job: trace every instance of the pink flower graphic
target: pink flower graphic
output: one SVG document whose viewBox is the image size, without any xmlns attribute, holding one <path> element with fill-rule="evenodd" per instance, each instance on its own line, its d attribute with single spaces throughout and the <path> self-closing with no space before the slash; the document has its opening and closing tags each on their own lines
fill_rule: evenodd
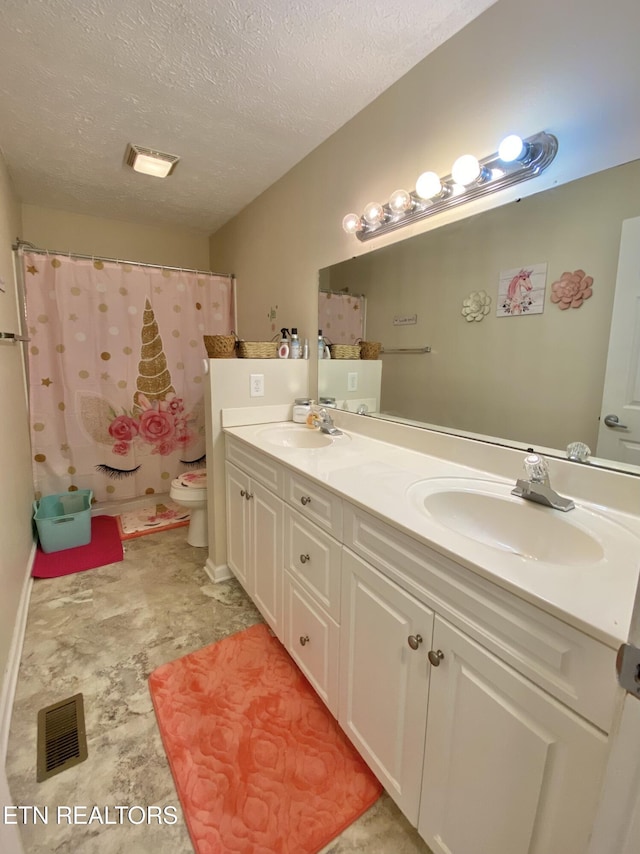
<svg viewBox="0 0 640 854">
<path fill-rule="evenodd" d="M 112 449 L 113 453 L 124 456 L 128 454 L 132 444 L 141 442 L 152 446 L 151 453 L 166 456 L 180 447 L 187 447 L 196 437 L 190 426 L 191 415 L 186 412 L 183 399 L 171 394 L 164 399 L 151 401 L 144 395 L 140 394 L 138 398 L 139 415 L 125 414 L 115 416 L 109 425 L 109 434 L 115 441 Z"/>
<path fill-rule="evenodd" d="M 138 434 L 138 424 L 134 419 L 126 415 L 118 415 L 111 423 L 108 429 L 111 437 L 121 442 L 131 442 Z"/>
</svg>

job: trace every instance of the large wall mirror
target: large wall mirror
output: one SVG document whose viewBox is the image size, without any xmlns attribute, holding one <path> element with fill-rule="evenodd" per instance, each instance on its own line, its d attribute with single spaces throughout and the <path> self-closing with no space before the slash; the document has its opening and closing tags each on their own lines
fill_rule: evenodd
<svg viewBox="0 0 640 854">
<path fill-rule="evenodd" d="M 595 463 L 640 474 L 639 441 L 619 441 L 620 428 L 609 428 L 616 441 L 603 439 L 603 397 L 623 221 L 640 216 L 640 160 L 586 177 L 399 242 L 320 271 L 319 317 L 328 317 L 322 301 L 336 300 L 363 313 L 362 336 L 385 347 L 377 371 L 378 390 L 366 386 L 367 408 L 371 414 L 522 447 L 552 449 L 564 457 L 568 443 L 581 441 L 591 448 Z M 317 393 L 336 397 L 338 405 L 353 410 L 362 401 L 357 389 L 359 370 L 371 370 L 354 359 L 339 366 L 320 361 Z M 464 299 L 482 290 L 490 297 L 489 309 L 480 320 L 468 320 L 462 312 Z M 560 308 L 556 298 L 590 286 L 592 293 L 579 307 Z M 350 343 L 344 332 L 325 320 L 324 334 L 335 343 Z M 627 383 L 627 397 L 640 399 L 634 389 L 632 376 Z M 515 275 L 521 271 L 530 274 L 508 289 Z M 621 342 L 628 352 L 637 344 Z"/>
</svg>

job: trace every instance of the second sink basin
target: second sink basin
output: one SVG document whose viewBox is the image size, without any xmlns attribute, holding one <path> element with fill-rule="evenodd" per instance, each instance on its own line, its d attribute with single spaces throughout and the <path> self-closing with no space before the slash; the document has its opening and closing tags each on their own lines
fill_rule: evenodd
<svg viewBox="0 0 640 854">
<path fill-rule="evenodd" d="M 437 478 L 415 484 L 409 488 L 408 495 L 414 504 L 436 522 L 468 538 L 499 550 L 517 555 L 528 560 L 569 566 L 596 564 L 604 558 L 604 550 L 600 538 L 592 533 L 593 528 L 611 523 L 592 512 L 580 507 L 565 513 L 529 502 L 511 495 L 512 485 L 491 481 L 457 478 Z"/>
<path fill-rule="evenodd" d="M 268 427 L 260 431 L 258 435 L 262 440 L 279 447 L 288 447 L 304 449 L 310 449 L 326 447 L 332 444 L 332 438 L 316 429 L 311 429 L 303 425 L 289 424 Z"/>
</svg>

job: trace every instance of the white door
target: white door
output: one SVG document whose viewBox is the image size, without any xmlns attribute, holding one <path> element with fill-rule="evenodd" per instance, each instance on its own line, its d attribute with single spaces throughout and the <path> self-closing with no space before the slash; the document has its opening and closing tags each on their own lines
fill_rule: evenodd
<svg viewBox="0 0 640 854">
<path fill-rule="evenodd" d="M 640 466 L 640 217 L 623 221 L 615 294 L 596 455 L 602 458 L 615 460 Z"/>
<path fill-rule="evenodd" d="M 284 516 L 283 501 L 259 484 L 252 480 L 249 500 L 251 532 L 251 559 L 253 586 L 252 595 L 258 608 L 278 638 L 283 641 L 282 617 L 283 599 L 282 585 L 284 568 L 283 551 L 283 522 Z"/>
<path fill-rule="evenodd" d="M 411 823 L 417 825 L 427 710 L 429 667 L 427 656 L 432 636 L 433 612 L 352 553 L 343 549 L 341 656 L 339 722 L 374 773 Z"/>
<path fill-rule="evenodd" d="M 610 752 L 605 779 L 588 854 L 636 854 L 640 848 L 640 749 L 640 699 L 625 692 L 621 713 L 610 735 Z M 640 583 L 637 590 L 628 642 L 640 648 Z"/>
<path fill-rule="evenodd" d="M 431 673 L 425 756 L 418 829 L 434 854 L 585 854 L 593 813 L 598 801 L 602 771 L 605 767 L 607 740 L 605 734 L 554 699 L 445 620 L 436 615 L 432 647 L 441 660 Z"/>
</svg>

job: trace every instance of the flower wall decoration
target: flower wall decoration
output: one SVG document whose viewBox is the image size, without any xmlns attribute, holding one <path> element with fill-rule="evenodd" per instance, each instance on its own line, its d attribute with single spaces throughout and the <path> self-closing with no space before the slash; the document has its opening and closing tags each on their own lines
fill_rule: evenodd
<svg viewBox="0 0 640 854">
<path fill-rule="evenodd" d="M 557 305 L 559 309 L 564 310 L 571 308 L 579 308 L 585 300 L 591 297 L 593 292 L 593 277 L 587 276 L 584 270 L 579 269 L 572 272 L 564 272 L 558 281 L 553 283 L 551 289 L 551 301 Z"/>
<path fill-rule="evenodd" d="M 480 322 L 490 312 L 491 298 L 484 290 L 479 291 L 472 291 L 467 298 L 463 300 L 461 312 L 467 322 L 475 321 Z"/>
</svg>

